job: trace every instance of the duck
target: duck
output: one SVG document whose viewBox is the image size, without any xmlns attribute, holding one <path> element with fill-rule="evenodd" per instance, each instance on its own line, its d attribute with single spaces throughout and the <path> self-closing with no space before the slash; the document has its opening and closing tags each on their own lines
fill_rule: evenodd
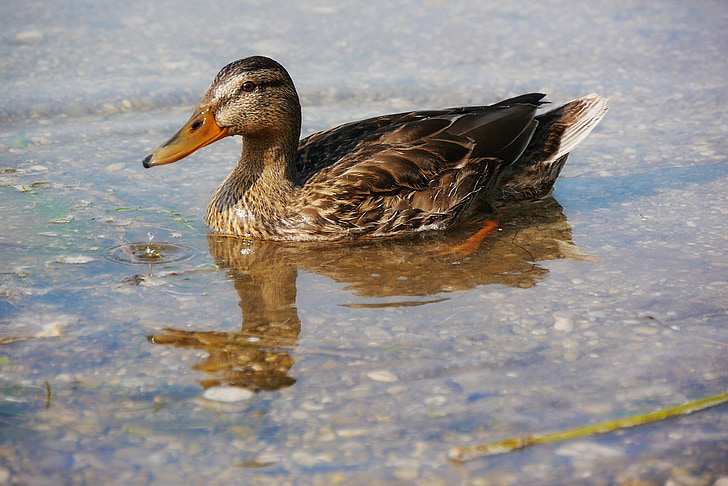
<svg viewBox="0 0 728 486">
<path fill-rule="evenodd" d="M 281 64 L 265 56 L 252 56 L 229 63 L 220 70 L 188 121 L 171 138 L 143 158 L 143 167 L 150 168 L 175 162 L 216 141 L 229 136 L 242 136 L 242 155 L 233 169 L 211 196 L 204 219 L 212 232 L 264 240 L 287 241 L 330 241 L 393 236 L 439 230 L 488 218 L 501 208 L 548 197 L 570 151 L 589 135 L 607 111 L 607 99 L 591 93 L 544 113 L 537 113 L 546 102 L 542 93 L 523 94 L 494 104 L 388 114 L 348 123 L 300 139 L 302 114 L 299 97 L 290 74 Z"/>
</svg>

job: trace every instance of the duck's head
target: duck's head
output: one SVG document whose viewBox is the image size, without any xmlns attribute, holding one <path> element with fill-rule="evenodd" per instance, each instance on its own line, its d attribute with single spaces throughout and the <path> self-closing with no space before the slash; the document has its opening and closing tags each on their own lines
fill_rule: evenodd
<svg viewBox="0 0 728 486">
<path fill-rule="evenodd" d="M 292 80 L 285 68 L 275 61 L 266 57 L 254 56 L 233 62 L 222 68 L 214 80 L 189 120 L 173 137 L 157 148 L 143 160 L 145 168 L 172 163 L 207 145 L 227 136 L 242 135 L 245 141 L 261 140 L 265 143 L 297 143 L 300 134 L 301 114 L 300 103 Z"/>
</svg>

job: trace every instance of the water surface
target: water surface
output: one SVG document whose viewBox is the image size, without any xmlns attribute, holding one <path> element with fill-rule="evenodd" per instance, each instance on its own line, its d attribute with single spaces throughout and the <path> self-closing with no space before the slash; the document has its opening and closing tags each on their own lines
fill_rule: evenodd
<svg viewBox="0 0 728 486">
<path fill-rule="evenodd" d="M 634 430 L 531 449 L 456 466 L 445 458 L 449 448 L 603 422 L 721 392 L 728 387 L 727 135 L 728 11 L 722 2 L 627 2 L 614 9 L 585 2 L 397 2 L 384 6 L 370 3 L 136 2 L 4 3 L 0 8 L 0 211 L 0 480 L 16 484 L 631 484 L 711 484 L 728 474 L 728 417 L 725 406 Z M 336 246 L 270 244 L 209 235 L 202 221 L 207 198 L 237 160 L 239 141 L 228 138 L 174 165 L 144 171 L 141 158 L 181 126 L 221 65 L 253 53 L 272 56 L 288 67 L 302 95 L 305 134 L 366 116 L 409 109 L 488 103 L 528 91 L 544 91 L 557 103 L 595 91 L 610 98 L 610 112 L 591 136 L 573 152 L 551 199 L 497 216 L 501 227 L 473 255 L 444 254 L 479 228 Z M 189 248 L 189 259 L 127 265 L 106 257 L 110 249 L 149 241 Z"/>
</svg>

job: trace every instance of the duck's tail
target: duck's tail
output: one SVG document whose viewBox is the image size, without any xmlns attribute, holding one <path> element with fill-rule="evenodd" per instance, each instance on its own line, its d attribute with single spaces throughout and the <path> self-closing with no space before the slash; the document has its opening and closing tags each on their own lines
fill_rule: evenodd
<svg viewBox="0 0 728 486">
<path fill-rule="evenodd" d="M 549 194 L 567 159 L 569 152 L 588 136 L 591 131 L 601 120 L 607 111 L 607 99 L 592 93 L 536 117 L 539 124 L 525 151 L 519 159 L 504 172 L 499 192 L 494 196 L 495 207 L 542 198 Z"/>
</svg>

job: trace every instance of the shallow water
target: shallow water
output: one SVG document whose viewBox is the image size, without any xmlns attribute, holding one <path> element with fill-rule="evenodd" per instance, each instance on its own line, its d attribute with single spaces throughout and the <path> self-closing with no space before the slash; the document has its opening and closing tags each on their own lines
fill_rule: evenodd
<svg viewBox="0 0 728 486">
<path fill-rule="evenodd" d="M 613 10 L 584 2 L 397 2 L 382 6 L 370 3 L 267 3 L 129 2 L 123 4 L 74 2 L 6 2 L 0 5 L 0 211 L 0 482 L 15 484 L 628 484 L 711 484 L 728 474 L 728 417 L 725 406 L 640 428 L 454 465 L 445 457 L 450 448 L 603 422 L 718 393 L 728 388 L 728 183 L 727 144 L 728 10 L 722 2 L 626 2 Z M 240 142 L 228 138 L 174 165 L 144 171 L 142 157 L 181 126 L 221 65 L 253 53 L 272 56 L 288 67 L 302 95 L 305 134 L 365 116 L 409 109 L 487 103 L 527 91 L 544 91 L 556 103 L 595 91 L 610 98 L 610 113 L 570 158 L 551 199 L 499 216 L 500 229 L 473 255 L 447 255 L 441 251 L 466 240 L 477 228 L 333 247 L 257 243 L 208 235 L 202 220 L 207 198 L 235 162 Z M 125 264 L 106 257 L 112 247 L 147 242 L 151 232 L 155 241 L 191 249 L 188 260 L 149 265 Z"/>
</svg>

